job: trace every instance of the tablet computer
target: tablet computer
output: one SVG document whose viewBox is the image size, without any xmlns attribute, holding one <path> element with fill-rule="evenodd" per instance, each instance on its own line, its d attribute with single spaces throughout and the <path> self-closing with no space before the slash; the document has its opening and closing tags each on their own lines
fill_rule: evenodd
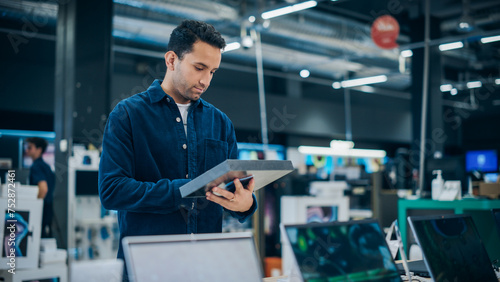
<svg viewBox="0 0 500 282">
<path fill-rule="evenodd" d="M 255 180 L 254 192 L 255 191 L 273 182 L 293 171 L 293 166 L 290 160 L 234 160 L 230 159 L 223 162 L 202 174 L 186 184 L 180 187 L 180 193 L 183 198 L 205 197 L 205 193 L 214 187 L 219 187 L 230 190 L 235 184 L 231 184 L 234 179 L 239 178 L 244 187 L 246 181 L 249 181 L 252 176 Z"/>
</svg>

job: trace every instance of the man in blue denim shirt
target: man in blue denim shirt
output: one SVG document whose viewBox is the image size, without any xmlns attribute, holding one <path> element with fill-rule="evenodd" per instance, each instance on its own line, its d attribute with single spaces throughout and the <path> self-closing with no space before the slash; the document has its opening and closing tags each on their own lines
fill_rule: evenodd
<svg viewBox="0 0 500 282">
<path fill-rule="evenodd" d="M 235 180 L 236 188 L 235 194 L 217 187 L 206 193 L 206 198 L 183 199 L 180 195 L 180 187 L 221 162 L 225 160 L 237 157 L 237 145 L 233 125 L 227 116 L 212 105 L 200 98 L 209 85 L 214 73 L 218 69 L 221 59 L 221 51 L 225 46 L 224 39 L 212 26 L 202 22 L 188 20 L 183 22 L 172 32 L 165 58 L 167 71 L 163 81 L 157 80 L 145 91 L 122 101 L 116 106 L 109 116 L 105 131 L 99 171 L 99 192 L 102 204 L 106 209 L 117 210 L 120 232 L 120 241 L 124 236 L 139 235 L 179 234 L 221 232 L 223 208 L 242 223 L 256 211 L 257 203 L 253 193 L 254 183 L 253 179 L 245 189 L 239 181 Z M 123 251 L 120 243 L 118 254 L 118 258 L 123 258 Z M 211 192 L 217 192 L 223 196 L 216 196 Z"/>
</svg>

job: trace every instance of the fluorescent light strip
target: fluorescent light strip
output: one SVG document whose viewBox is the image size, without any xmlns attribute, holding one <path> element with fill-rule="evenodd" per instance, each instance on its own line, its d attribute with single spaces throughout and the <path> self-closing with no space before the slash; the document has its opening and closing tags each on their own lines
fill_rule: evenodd
<svg viewBox="0 0 500 282">
<path fill-rule="evenodd" d="M 496 35 L 498 36 L 494 36 L 481 38 L 481 42 L 484 44 L 493 42 L 500 41 L 500 35 Z"/>
<path fill-rule="evenodd" d="M 442 51 L 446 51 L 456 49 L 463 48 L 463 43 L 460 41 L 456 42 L 455 42 L 444 44 L 439 45 L 439 50 Z"/>
<path fill-rule="evenodd" d="M 472 82 L 467 82 L 467 87 L 470 89 L 474 88 L 478 88 L 482 86 L 482 82 L 480 81 L 470 81 Z"/>
<path fill-rule="evenodd" d="M 352 141 L 336 140 L 332 140 L 330 143 L 330 147 L 333 149 L 350 149 L 354 148 L 354 142 Z"/>
<path fill-rule="evenodd" d="M 305 2 L 277 9 L 262 13 L 261 16 L 264 19 L 269 19 L 280 16 L 299 11 L 311 8 L 316 6 L 318 2 L 314 1 L 307 1 Z"/>
<path fill-rule="evenodd" d="M 500 85 L 500 79 L 495 79 L 495 84 Z"/>
<path fill-rule="evenodd" d="M 386 156 L 386 152 L 383 150 L 359 149 L 333 149 L 329 147 L 304 146 L 299 146 L 298 151 L 303 154 L 316 155 L 325 155 L 347 157 L 356 157 L 379 158 L 383 158 Z"/>
<path fill-rule="evenodd" d="M 401 56 L 406 58 L 408 57 L 412 57 L 413 53 L 412 50 L 404 50 L 400 52 Z"/>
<path fill-rule="evenodd" d="M 241 46 L 242 45 L 238 42 L 231 42 L 233 43 L 228 43 L 224 49 L 223 53 L 224 52 L 227 52 L 239 49 Z"/>
<path fill-rule="evenodd" d="M 451 91 L 453 88 L 454 87 L 450 84 L 445 84 L 440 86 L 440 91 L 443 92 Z"/>
<path fill-rule="evenodd" d="M 380 83 L 387 81 L 387 76 L 385 75 L 378 75 L 380 76 L 376 76 L 363 78 L 348 80 L 346 80 L 341 82 L 341 86 L 345 88 L 369 84 Z"/>
</svg>

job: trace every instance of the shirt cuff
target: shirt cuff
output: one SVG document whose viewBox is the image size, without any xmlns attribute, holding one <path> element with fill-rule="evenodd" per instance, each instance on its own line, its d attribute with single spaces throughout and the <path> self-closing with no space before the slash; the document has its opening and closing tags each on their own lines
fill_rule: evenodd
<svg viewBox="0 0 500 282">
<path fill-rule="evenodd" d="M 253 214 L 257 209 L 258 208 L 257 201 L 255 194 L 252 194 L 253 199 L 253 203 L 249 210 L 245 212 L 232 212 L 233 217 L 235 217 L 240 223 L 244 223 L 247 219 L 253 215 Z"/>
</svg>

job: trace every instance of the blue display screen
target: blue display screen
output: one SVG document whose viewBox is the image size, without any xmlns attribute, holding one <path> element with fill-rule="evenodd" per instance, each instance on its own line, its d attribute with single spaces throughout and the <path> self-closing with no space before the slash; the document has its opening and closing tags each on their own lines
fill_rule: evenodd
<svg viewBox="0 0 500 282">
<path fill-rule="evenodd" d="M 473 171 L 475 170 L 483 172 L 493 172 L 498 171 L 498 159 L 496 150 L 482 150 L 478 151 L 468 151 L 466 154 L 466 168 L 467 172 Z"/>
</svg>

